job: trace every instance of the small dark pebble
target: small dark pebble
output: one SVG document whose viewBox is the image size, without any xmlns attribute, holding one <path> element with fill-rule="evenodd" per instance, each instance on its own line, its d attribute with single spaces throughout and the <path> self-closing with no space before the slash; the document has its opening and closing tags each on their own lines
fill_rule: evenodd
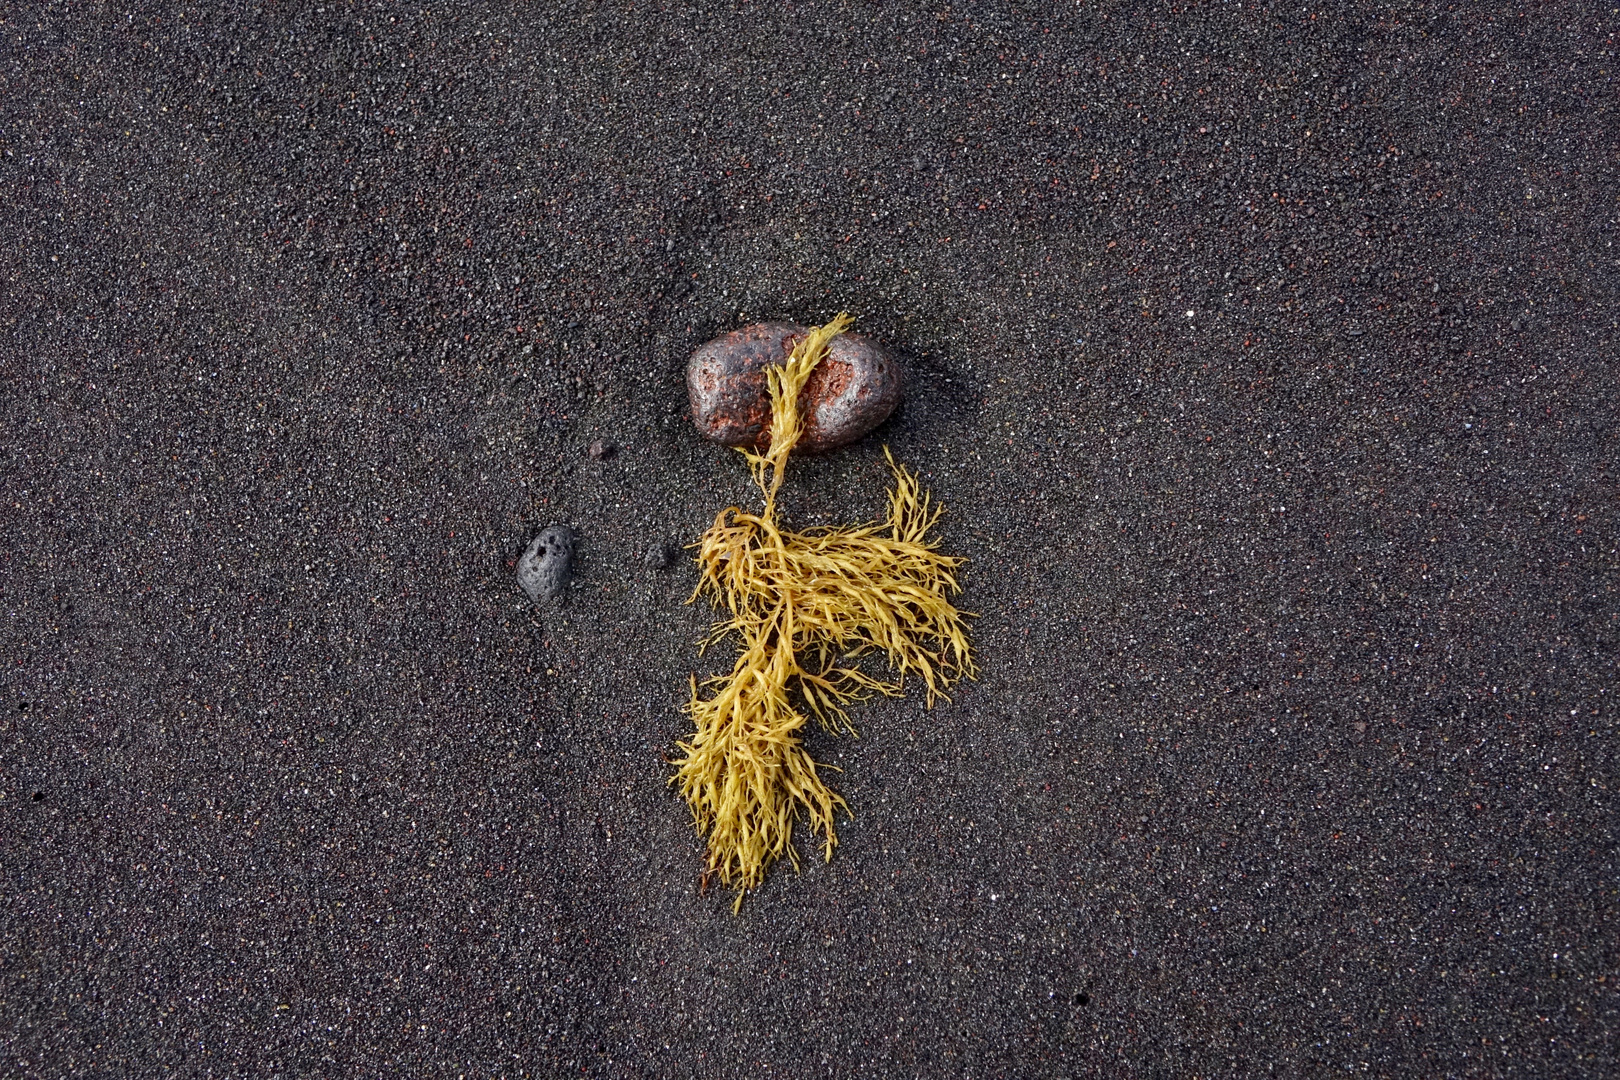
<svg viewBox="0 0 1620 1080">
<path fill-rule="evenodd" d="M 588 447 L 588 455 L 594 460 L 602 461 L 612 458 L 617 452 L 617 448 L 614 444 L 601 440 L 594 440 Z"/>
<path fill-rule="evenodd" d="M 706 437 L 729 446 L 767 447 L 769 439 L 770 401 L 765 368 L 782 364 L 807 329 L 791 323 L 761 323 L 744 327 L 708 342 L 693 353 L 688 366 L 688 387 L 694 423 Z M 799 399 L 806 426 L 797 451 L 811 454 L 825 452 L 856 441 L 886 420 L 899 402 L 902 382 L 901 364 L 876 340 L 857 334 L 841 334 L 830 343 L 827 356 L 810 377 Z"/>
<path fill-rule="evenodd" d="M 553 525 L 543 530 L 531 543 L 518 561 L 516 570 L 518 582 L 533 603 L 542 604 L 555 601 L 567 586 L 572 570 L 575 537 L 572 529 L 565 525 Z"/>
<path fill-rule="evenodd" d="M 1352 337 L 1359 337 L 1363 335 L 1364 331 L 1360 329 L 1351 329 L 1347 331 L 1347 336 Z"/>
</svg>

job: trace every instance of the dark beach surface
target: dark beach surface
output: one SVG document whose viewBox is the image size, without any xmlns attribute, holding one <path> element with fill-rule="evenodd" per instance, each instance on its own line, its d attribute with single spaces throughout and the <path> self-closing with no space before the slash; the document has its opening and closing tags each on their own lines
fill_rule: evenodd
<svg viewBox="0 0 1620 1080">
<path fill-rule="evenodd" d="M 21 5 L 0 9 L 0 656 L 0 1074 L 54 1076 L 1601 1076 L 1620 1069 L 1616 860 L 1617 418 L 1616 17 L 1607 5 L 1551 4 L 1495 15 L 1418 2 L 1312 11 L 1131 4 L 907 9 L 862 3 L 648 11 L 629 4 L 462 11 L 334 4 L 195 8 Z M 689 678 L 730 665 L 729 645 L 696 654 L 712 613 L 685 604 L 695 571 L 655 552 L 693 541 L 726 504 L 755 505 L 741 459 L 699 439 L 685 413 L 685 358 L 714 334 L 767 317 L 817 324 L 845 308 L 907 358 L 902 408 L 869 439 L 793 468 L 783 508 L 795 524 L 866 521 L 883 513 L 885 443 L 945 502 L 944 546 L 961 555 L 982 676 L 930 711 L 917 693 L 857 709 L 861 738 L 809 737 L 855 811 L 832 861 L 779 866 L 741 908 L 700 882 L 703 848 L 668 781 Z M 575 579 L 557 611 L 532 608 L 512 570 L 525 543 L 554 522 L 577 532 Z"/>
</svg>

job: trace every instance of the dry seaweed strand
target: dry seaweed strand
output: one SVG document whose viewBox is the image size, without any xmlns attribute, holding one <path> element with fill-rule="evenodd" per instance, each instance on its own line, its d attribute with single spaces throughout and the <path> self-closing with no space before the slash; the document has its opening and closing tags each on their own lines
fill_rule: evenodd
<svg viewBox="0 0 1620 1080">
<path fill-rule="evenodd" d="M 697 545 L 700 580 L 691 600 L 707 595 L 726 615 L 704 644 L 735 634 L 740 651 L 731 673 L 706 681 L 704 698 L 694 677 L 687 709 L 696 728 L 671 779 L 691 808 L 697 832 L 708 839 L 706 881 L 711 875 L 739 890 L 734 910 L 784 853 L 798 866 L 790 834 L 802 813 L 830 859 L 837 842 L 833 815 L 851 812 L 845 800 L 826 785 L 800 738 L 811 714 L 828 730 L 855 733 L 844 706 L 875 694 L 898 696 L 907 674 L 922 680 L 930 707 L 958 677 L 975 674 L 963 614 L 948 599 L 959 591 L 955 571 L 964 560 L 941 554 L 931 531 L 942 512 L 908 469 L 884 451 L 894 476 L 886 522 L 853 527 L 824 527 L 798 532 L 781 527 L 776 506 L 789 455 L 803 432 L 798 396 L 832 340 L 853 322 L 844 312 L 800 340 L 784 364 L 766 369 L 773 412 L 767 450 L 744 452 L 765 502 L 758 516 L 734 506 L 721 511 Z M 867 652 L 882 652 L 899 680 L 874 679 L 851 665 Z"/>
</svg>

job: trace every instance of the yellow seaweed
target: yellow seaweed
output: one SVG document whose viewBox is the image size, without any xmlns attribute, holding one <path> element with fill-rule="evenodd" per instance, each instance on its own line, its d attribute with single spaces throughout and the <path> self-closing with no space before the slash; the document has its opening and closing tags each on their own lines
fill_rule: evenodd
<svg viewBox="0 0 1620 1080">
<path fill-rule="evenodd" d="M 874 694 L 897 696 L 908 673 L 923 681 L 929 707 L 958 677 L 975 674 L 964 618 L 948 598 L 960 591 L 955 571 L 966 560 L 941 554 L 931 532 L 942 512 L 909 470 L 884 449 L 895 481 L 888 494 L 888 518 L 882 524 L 789 531 L 778 520 L 777 501 L 789 455 L 803 433 L 798 396 L 832 340 L 853 322 L 842 313 L 801 340 L 783 365 L 767 369 L 772 410 L 769 446 L 764 452 L 743 451 L 765 502 L 758 516 L 734 506 L 721 511 L 696 546 L 701 578 L 691 600 L 706 595 L 725 615 L 704 645 L 734 635 L 740 650 L 731 672 L 700 684 L 693 678 L 686 710 L 696 726 L 671 779 L 691 809 L 696 831 L 708 840 L 707 873 L 739 891 L 734 909 L 784 853 L 798 866 L 791 831 L 802 813 L 830 859 L 837 843 L 834 813 L 851 814 L 846 801 L 827 786 L 800 739 L 810 714 L 827 730 L 856 733 L 844 707 Z M 899 680 L 874 679 L 852 665 L 866 653 L 882 653 Z"/>
</svg>

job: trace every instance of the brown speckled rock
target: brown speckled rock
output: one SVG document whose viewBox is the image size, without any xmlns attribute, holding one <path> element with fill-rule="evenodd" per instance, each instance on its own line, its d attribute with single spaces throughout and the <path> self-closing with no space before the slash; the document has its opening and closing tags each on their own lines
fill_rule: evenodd
<svg viewBox="0 0 1620 1080">
<path fill-rule="evenodd" d="M 694 422 L 705 436 L 726 445 L 763 449 L 768 442 L 770 407 L 765 366 L 783 363 L 807 328 L 789 323 L 757 323 L 723 335 L 698 348 L 690 358 L 687 380 Z M 900 364 L 873 338 L 845 333 L 832 340 L 827 357 L 816 367 L 799 398 L 807 426 L 795 452 L 822 453 L 848 444 L 872 431 L 890 415 L 901 397 L 902 371 Z"/>
</svg>

